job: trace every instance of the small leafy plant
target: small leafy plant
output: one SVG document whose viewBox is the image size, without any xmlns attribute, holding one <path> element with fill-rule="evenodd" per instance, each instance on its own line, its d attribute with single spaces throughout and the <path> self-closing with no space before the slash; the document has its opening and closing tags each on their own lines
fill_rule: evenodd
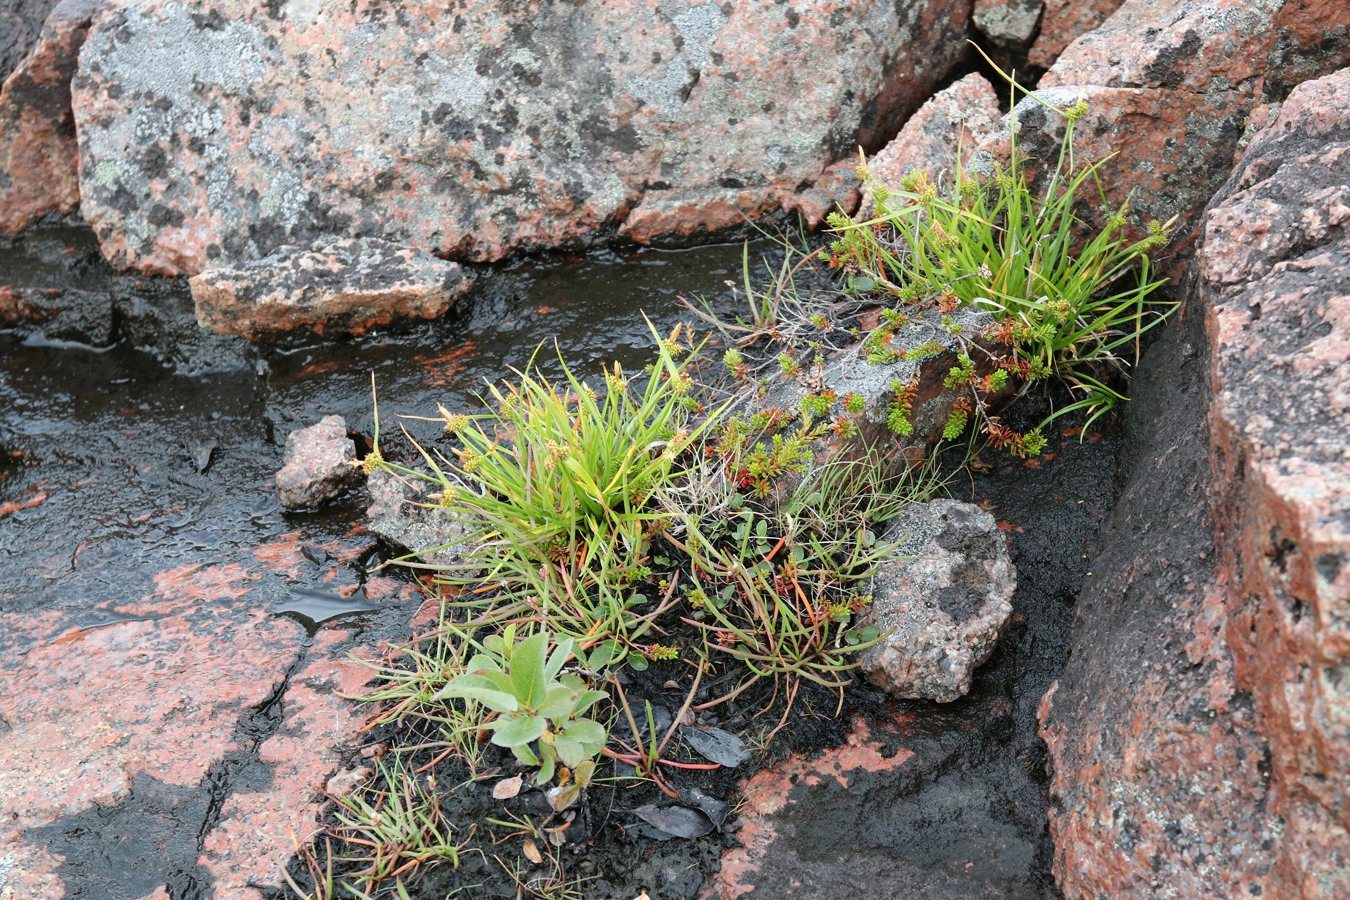
<svg viewBox="0 0 1350 900">
<path fill-rule="evenodd" d="M 516 641 L 515 627 L 509 624 L 502 633 L 486 636 L 479 652 L 467 662 L 464 673 L 451 680 L 435 695 L 434 700 L 464 699 L 474 701 L 497 715 L 481 726 L 492 733 L 491 744 L 510 749 L 520 763 L 538 768 L 537 783 L 551 782 L 560 762 L 569 769 L 577 793 L 589 784 L 597 759 L 607 740 L 606 727 L 584 715 L 607 694 L 589 688 L 577 674 L 559 674 L 574 652 L 575 643 L 569 638 L 560 638 L 550 651 L 550 636 L 542 631 Z"/>
</svg>

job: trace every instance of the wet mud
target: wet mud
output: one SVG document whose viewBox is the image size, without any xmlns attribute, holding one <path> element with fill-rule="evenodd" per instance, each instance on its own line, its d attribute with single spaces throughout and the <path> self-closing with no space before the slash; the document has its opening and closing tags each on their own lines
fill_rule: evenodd
<svg viewBox="0 0 1350 900">
<path fill-rule="evenodd" d="M 275 875 L 318 830 L 327 779 L 361 764 L 366 712 L 343 697 L 365 687 L 371 671 L 358 663 L 407 638 L 423 597 L 407 579 L 376 568 L 392 552 L 362 528 L 360 491 L 320 514 L 287 514 L 276 503 L 271 484 L 287 433 L 337 413 L 360 435 L 372 435 L 371 376 L 386 429 L 403 413 L 469 408 L 481 384 L 531 362 L 550 368 L 554 344 L 582 372 L 614 359 L 632 368 L 645 364 L 651 344 L 642 311 L 662 330 L 686 315 L 676 295 L 723 297 L 740 275 L 740 246 L 532 260 L 488 274 L 454 319 L 403 331 L 260 350 L 198 332 L 181 282 L 124 280 L 89 258 L 88 236 L 56 228 L 0 250 L 7 277 L 26 290 L 80 292 L 85 309 L 46 329 L 22 326 L 0 333 L 0 714 L 0 897 L 282 897 Z M 581 866 L 584 896 L 702 896 L 1052 897 L 1044 747 L 1035 733 L 1035 706 L 1066 658 L 1074 598 L 1087 578 L 1098 526 L 1114 500 L 1117 441 L 1064 435 L 1034 464 L 989 454 L 992 471 L 953 482 L 951 495 L 986 504 L 1008 532 L 1019 575 L 1014 624 L 967 697 L 953 704 L 891 703 L 864 687 L 843 722 L 803 719 L 792 741 L 701 784 L 726 797 L 762 766 L 734 833 L 663 842 L 626 830 Z M 434 434 L 434 423 L 406 422 L 415 438 Z M 627 794 L 606 802 L 631 810 L 644 798 Z M 443 896 L 449 883 L 429 882 L 422 896 Z"/>
</svg>

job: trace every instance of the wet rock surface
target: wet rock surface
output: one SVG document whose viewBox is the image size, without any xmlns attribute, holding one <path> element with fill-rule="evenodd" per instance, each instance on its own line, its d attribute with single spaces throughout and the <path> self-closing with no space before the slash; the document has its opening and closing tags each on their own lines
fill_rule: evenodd
<svg viewBox="0 0 1350 900">
<path fill-rule="evenodd" d="M 302 329 L 319 333 L 361 333 L 373 327 L 401 321 L 440 318 L 473 286 L 458 265 L 383 240 L 324 240 L 310 247 L 286 247 L 263 259 L 237 266 L 211 269 L 189 280 L 200 326 L 218 333 L 239 336 L 255 341 Z"/>
<path fill-rule="evenodd" d="M 268 439 L 270 418 L 290 406 L 306 408 L 293 383 L 273 399 L 251 366 L 212 376 L 178 375 L 123 343 L 101 352 L 20 342 L 2 334 L 0 396 L 0 605 L 6 625 L 0 644 L 0 809 L 7 825 L 0 839 L 0 895 L 6 899 L 217 895 L 255 897 L 251 884 L 268 882 L 314 823 L 324 780 L 341 766 L 340 756 L 364 721 L 344 695 L 360 691 L 370 672 L 347 657 L 362 650 L 357 635 L 398 635 L 417 599 L 403 584 L 366 573 L 371 542 L 339 517 L 314 518 L 297 528 L 284 521 L 266 483 L 279 451 Z M 329 593 L 360 591 L 369 601 L 365 613 L 333 620 L 311 636 L 306 624 L 274 612 L 294 606 L 298 592 L 321 588 Z M 215 447 L 205 467 L 192 448 Z"/>
<path fill-rule="evenodd" d="M 34 342 L 76 343 L 102 349 L 121 342 L 140 347 L 180 373 L 216 372 L 251 366 L 252 353 L 242 339 L 202 331 L 192 316 L 192 300 L 185 279 L 152 279 L 113 272 L 101 256 L 95 238 L 86 227 L 48 217 L 16 236 L 0 237 L 0 327 Z"/>
<path fill-rule="evenodd" d="M 740 248 L 640 256 L 619 267 L 613 260 L 535 263 L 515 269 L 462 321 L 423 325 L 419 332 L 263 354 L 240 341 L 238 363 L 221 372 L 174 366 L 181 335 L 198 331 L 183 291 L 172 305 L 101 267 L 66 270 L 82 291 L 146 305 L 132 339 L 128 319 L 107 311 L 116 329 L 112 345 L 97 350 L 53 342 L 30 330 L 0 332 L 0 615 L 0 820 L 0 898 L 280 897 L 279 870 L 319 827 L 326 784 L 359 767 L 365 711 L 344 696 L 361 693 L 371 671 L 349 657 L 373 657 L 380 642 L 405 640 L 423 595 L 408 581 L 376 566 L 388 556 L 350 508 L 338 507 L 296 518 L 283 515 L 270 484 L 286 433 L 314 422 L 314 409 L 333 410 L 362 435 L 371 435 L 370 377 L 376 371 L 384 412 L 468 407 L 484 379 L 525 364 L 536 345 L 555 336 L 570 359 L 599 370 L 601 355 L 638 368 L 651 351 L 639 304 L 667 329 L 680 309 L 674 295 L 692 287 L 712 293 L 739 264 Z M 67 243 L 24 241 L 10 247 L 5 273 L 56 289 Z M 596 321 L 606 322 L 607 346 L 595 345 Z M 409 428 L 431 446 L 438 428 Z"/>
<path fill-rule="evenodd" d="M 1094 577 L 1078 600 L 1072 652 L 1063 674 L 1041 704 L 1042 733 L 1053 760 L 1051 827 L 1055 839 L 1055 879 L 1067 897 L 1240 895 L 1254 882 L 1269 897 L 1270 852 L 1279 824 L 1260 811 L 1268 788 L 1265 749 L 1248 696 L 1234 681 L 1232 656 L 1223 640 L 1225 586 L 1214 575 L 1215 545 L 1207 504 L 1206 350 L 1201 317 L 1189 307 L 1150 352 L 1133 391 L 1126 441 L 1132 447 L 1125 490 L 1101 537 L 1105 551 L 1091 562 Z"/>
<path fill-rule="evenodd" d="M 899 541 L 894 558 L 879 565 L 872 580 L 873 603 L 864 620 L 878 625 L 887 636 L 861 655 L 862 669 L 870 682 L 896 697 L 951 702 L 969 691 L 975 669 L 989 658 L 1011 615 L 1016 575 L 1007 551 L 1005 534 L 997 529 L 993 516 L 970 503 L 936 499 L 928 503 L 908 505 L 890 525 L 885 539 Z"/>
<path fill-rule="evenodd" d="M 97 18 L 83 50 L 71 93 L 80 142 L 82 210 L 113 263 L 147 272 L 196 274 L 216 265 L 263 258 L 282 245 L 332 235 L 386 238 L 444 256 L 487 261 L 520 249 L 569 245 L 618 228 L 639 240 L 717 230 L 772 209 L 800 209 L 817 220 L 848 184 L 828 166 L 888 137 L 964 57 L 968 3 L 942 0 L 900 5 L 870 1 L 841 10 L 819 5 L 606 2 L 523 7 L 511 2 L 476 3 L 459 10 L 434 10 L 423 4 L 355 8 L 332 2 L 274 7 L 233 1 L 132 3 Z"/>
<path fill-rule="evenodd" d="M 349 437 L 346 421 L 341 415 L 326 416 L 316 425 L 294 431 L 287 437 L 283 467 L 276 474 L 276 494 L 281 507 L 290 510 L 313 510 L 336 498 L 359 477 L 360 470 L 351 464 L 355 456 L 354 441 Z"/>
<path fill-rule="evenodd" d="M 1347 80 L 1344 72 L 1296 88 L 1272 126 L 1254 138 L 1239 168 L 1209 207 L 1188 306 L 1147 360 L 1132 403 L 1133 474 L 1104 538 L 1109 550 L 1092 564 L 1099 580 L 1081 599 L 1072 657 L 1040 713 L 1054 763 L 1055 874 L 1067 896 L 1226 896 L 1333 897 L 1350 891 L 1346 845 L 1345 692 L 1338 674 L 1344 664 L 1347 587 L 1337 560 L 1346 546 L 1345 402 L 1340 375 L 1348 359 L 1343 307 L 1350 248 L 1346 241 Z"/>
</svg>

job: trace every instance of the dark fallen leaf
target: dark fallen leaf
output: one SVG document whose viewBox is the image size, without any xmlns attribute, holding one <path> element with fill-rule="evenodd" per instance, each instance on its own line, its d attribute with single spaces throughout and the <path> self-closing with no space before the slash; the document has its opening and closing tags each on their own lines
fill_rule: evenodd
<svg viewBox="0 0 1350 900">
<path fill-rule="evenodd" d="M 322 548 L 305 544 L 301 548 L 301 552 L 304 557 L 316 566 L 322 567 L 333 557 L 327 551 Z"/>
<path fill-rule="evenodd" d="M 687 797 L 688 801 L 702 811 L 712 822 L 719 832 L 723 831 L 726 818 L 730 811 L 730 804 L 716 799 L 696 787 L 689 790 Z"/>
<path fill-rule="evenodd" d="M 749 757 L 749 750 L 741 739 L 723 730 L 714 727 L 704 729 L 681 726 L 680 733 L 685 742 L 695 751 L 710 761 L 726 767 L 735 767 Z"/>
<path fill-rule="evenodd" d="M 635 710 L 635 717 L 639 732 L 636 742 L 633 738 L 632 731 L 625 717 L 621 716 L 614 733 L 616 737 L 628 744 L 637 745 L 644 745 L 648 743 L 651 737 L 649 730 L 649 724 L 644 710 Z M 657 738 L 663 737 L 670 728 L 673 719 L 672 712 L 663 706 L 652 706 L 652 718 Z"/>
<path fill-rule="evenodd" d="M 693 839 L 707 834 L 713 830 L 714 826 L 711 820 L 701 812 L 685 807 L 678 806 L 658 807 L 648 804 L 633 810 L 633 813 L 656 830 L 650 836 L 658 840 L 666 840 L 672 838 Z"/>
</svg>

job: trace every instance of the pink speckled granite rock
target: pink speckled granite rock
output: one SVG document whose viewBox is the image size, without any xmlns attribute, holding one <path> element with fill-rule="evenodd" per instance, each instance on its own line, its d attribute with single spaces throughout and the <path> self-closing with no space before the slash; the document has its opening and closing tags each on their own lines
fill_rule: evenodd
<svg viewBox="0 0 1350 900">
<path fill-rule="evenodd" d="M 787 206 L 818 219 L 837 197 L 797 197 L 822 181 L 830 194 L 850 189 L 829 167 L 892 133 L 964 56 L 968 3 L 952 0 L 899 4 L 870 0 L 844 8 L 825 3 L 725 4 L 685 0 L 659 5 L 612 0 L 582 4 L 474 3 L 455 11 L 404 2 L 371 6 L 326 1 L 273 7 L 234 0 L 149 0 L 95 24 L 81 57 L 72 97 L 80 137 L 82 210 L 114 263 L 148 272 L 197 274 L 213 265 L 262 258 L 284 244 L 305 244 L 322 234 L 383 237 L 447 257 L 490 261 L 518 249 L 583 242 L 621 226 L 637 241 L 714 230 Z"/>
<path fill-rule="evenodd" d="M 1055 840 L 1054 874 L 1067 898 L 1128 896 L 1334 898 L 1350 895 L 1350 678 L 1350 462 L 1350 399 L 1344 379 L 1350 353 L 1350 69 L 1297 87 L 1207 208 L 1188 304 L 1147 360 L 1134 403 L 1153 410 L 1154 419 L 1134 429 L 1142 454 L 1106 534 L 1093 585 L 1079 598 L 1073 655 L 1039 709 L 1043 732 L 1053 763 L 1051 830 Z"/>
<path fill-rule="evenodd" d="M 356 453 L 343 416 L 329 415 L 315 425 L 293 431 L 287 438 L 284 464 L 276 477 L 276 490 L 279 502 L 284 508 L 294 510 L 315 509 L 337 496 L 360 475 L 360 470 L 350 464 Z"/>
<path fill-rule="evenodd" d="M 15 232 L 40 215 L 53 212 L 70 213 L 79 203 L 78 158 L 75 129 L 70 100 L 70 81 L 94 14 L 104 5 L 100 0 L 65 0 L 56 6 L 31 49 L 0 87 L 0 232 Z"/>
<path fill-rule="evenodd" d="M 1326 897 L 1350 895 L 1350 533 L 1350 395 L 1345 377 L 1350 364 L 1350 68 L 1294 89 L 1273 124 L 1255 137 L 1237 170 L 1208 210 L 1198 268 L 1211 345 L 1213 457 L 1216 525 L 1222 535 L 1220 563 L 1232 583 L 1225 636 L 1235 655 L 1237 681 L 1250 693 L 1270 749 L 1272 797 L 1268 807 L 1286 823 L 1277 851 L 1276 882 L 1279 896 Z"/>
<path fill-rule="evenodd" d="M 1242 0 L 1128 0 L 1099 28 L 1074 41 L 1042 79 L 1037 98 L 1026 98 L 1016 106 L 1019 145 L 1033 158 L 1052 161 L 1058 152 L 1063 126 L 1062 117 L 1047 111 L 1043 103 L 1062 109 L 1084 98 L 1090 109 L 1076 129 L 1078 157 L 1093 161 L 1117 154 L 1101 168 L 1100 179 L 1113 206 L 1130 197 L 1135 222 L 1176 220 L 1174 239 L 1160 260 L 1162 270 L 1179 277 L 1192 255 L 1198 214 L 1226 177 L 1250 110 L 1300 80 L 1329 72 L 1350 62 L 1350 26 L 1343 3 L 1320 0 L 1268 0 L 1255 4 Z M 1001 135 L 986 146 L 997 155 L 1007 157 L 1007 137 Z"/>
<path fill-rule="evenodd" d="M 1059 58 L 1043 80 L 1041 87 L 1090 85 L 1177 90 L 1202 93 L 1233 92 L 1255 94 L 1270 88 L 1272 95 L 1311 76 L 1340 68 L 1350 51 L 1350 19 L 1341 0 L 1215 0 L 1125 0 L 1103 24 L 1078 38 Z"/>
<path fill-rule="evenodd" d="M 901 541 L 894 558 L 878 565 L 872 583 L 873 604 L 862 621 L 879 625 L 885 634 L 881 642 L 860 654 L 861 668 L 870 682 L 896 697 L 951 702 L 968 693 L 975 669 L 988 659 L 1011 616 L 1016 576 L 1003 535 L 992 516 L 975 505 L 949 499 L 906 506 L 891 524 L 887 539 Z"/>
<path fill-rule="evenodd" d="M 265 885 L 280 886 L 279 868 L 317 828 L 324 787 L 366 721 L 345 695 L 360 694 L 372 671 L 351 657 L 365 653 L 344 629 L 328 627 L 308 640 L 301 624 L 269 613 L 264 595 L 280 576 L 311 575 L 313 563 L 302 556 L 299 532 L 224 565 L 184 565 L 157 574 L 153 592 L 115 608 L 6 611 L 6 629 L 0 637 L 0 819 L 0 900 L 53 900 L 73 896 L 152 896 L 169 876 L 181 891 L 184 877 L 170 866 L 187 866 L 208 897 L 257 898 Z M 132 867 L 125 880 L 103 892 L 81 868 L 91 864 L 89 855 L 62 862 L 61 837 L 90 831 L 88 849 L 97 851 L 100 834 L 126 844 L 107 865 Z M 365 548 L 329 544 L 327 548 L 349 558 Z M 136 824 L 126 832 L 99 831 L 120 822 Z M 169 841 L 176 829 L 188 841 Z"/>
<path fill-rule="evenodd" d="M 989 82 L 979 74 L 970 74 L 934 95 L 905 125 L 894 139 L 868 160 L 868 168 L 877 182 L 894 187 L 912 169 L 921 169 L 935 177 L 943 171 L 950 172 L 956 162 L 958 150 L 969 159 L 980 143 L 996 135 L 1001 126 L 998 98 Z M 863 198 L 863 210 L 870 208 L 870 198 Z"/>
<path fill-rule="evenodd" d="M 377 239 L 327 239 L 309 247 L 286 247 L 258 261 L 208 270 L 190 280 L 199 325 L 205 328 L 258 341 L 296 330 L 360 333 L 373 326 L 409 319 L 441 318 L 473 284 L 459 266 L 417 251 Z"/>
<path fill-rule="evenodd" d="M 58 5 L 58 0 L 6 0 L 0 7 L 0 82 L 7 78 L 16 68 L 35 42 L 48 15 L 54 7 Z"/>
<path fill-rule="evenodd" d="M 1076 600 L 1070 657 L 1037 711 L 1050 758 L 1050 829 L 1054 842 L 1053 874 L 1066 899 L 1111 898 L 1275 896 L 1271 876 L 1281 823 L 1266 810 L 1270 774 L 1251 696 L 1235 680 L 1233 656 L 1223 637 L 1231 588 L 1215 571 L 1215 535 L 1208 509 L 1209 477 L 1205 339 L 1198 309 L 1185 307 L 1144 359 L 1132 386 L 1128 429 L 1134 460 L 1123 468 L 1124 490 L 1100 538 L 1101 553 L 1085 564 L 1091 572 Z"/>
<path fill-rule="evenodd" d="M 317 640 L 318 650 L 287 681 L 285 696 L 287 729 L 270 736 L 257 747 L 258 759 L 273 771 L 272 783 L 257 790 L 232 792 L 221 808 L 219 821 L 202 842 L 201 867 L 210 874 L 218 897 L 249 897 L 258 886 L 276 883 L 287 861 L 320 830 L 317 820 L 321 817 L 328 778 L 336 769 L 340 749 L 349 749 L 361 739 L 352 728 L 361 714 L 347 698 L 360 694 L 370 678 L 369 669 L 344 656 L 347 634 L 327 631 Z"/>
<path fill-rule="evenodd" d="M 1096 29 L 1121 5 L 1122 0 L 1045 0 L 1037 34 L 1028 54 L 1028 63 L 1038 68 L 1049 68 L 1069 45 L 1080 36 Z"/>
</svg>

